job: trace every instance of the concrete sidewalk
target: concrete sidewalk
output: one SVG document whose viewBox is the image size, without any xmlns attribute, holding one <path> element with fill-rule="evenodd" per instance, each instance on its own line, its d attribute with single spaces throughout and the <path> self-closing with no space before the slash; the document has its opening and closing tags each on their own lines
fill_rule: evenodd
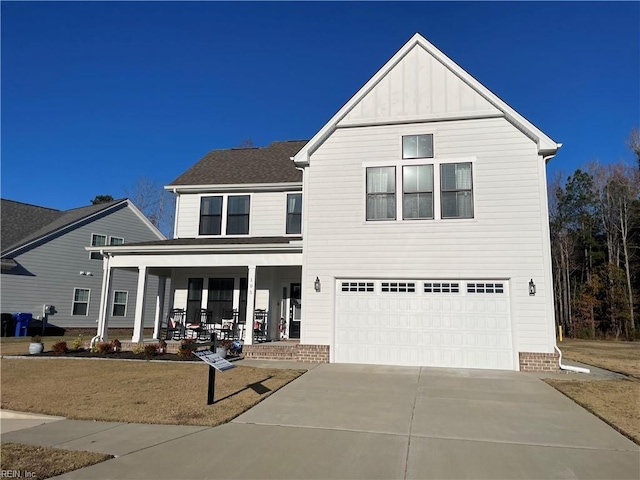
<svg viewBox="0 0 640 480">
<path fill-rule="evenodd" d="M 529 478 L 640 479 L 640 448 L 533 375 L 513 372 L 321 364 L 228 424 L 216 428 L 160 426 L 58 420 L 42 425 L 4 434 L 2 439 L 115 454 L 120 457 L 58 477 L 68 479 L 198 479 L 297 479 L 301 478 L 388 479 Z"/>
</svg>

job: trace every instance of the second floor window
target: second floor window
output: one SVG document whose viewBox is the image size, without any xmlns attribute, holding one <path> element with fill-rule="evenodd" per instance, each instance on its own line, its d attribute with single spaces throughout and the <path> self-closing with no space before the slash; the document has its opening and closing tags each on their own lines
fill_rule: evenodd
<svg viewBox="0 0 640 480">
<path fill-rule="evenodd" d="M 395 167 L 372 167 L 366 169 L 367 196 L 366 203 L 366 216 L 367 220 L 394 220 L 396 216 L 395 189 Z"/>
<path fill-rule="evenodd" d="M 227 218 L 226 235 L 245 235 L 249 234 L 250 195 L 243 195 L 241 196 L 229 196 L 227 206 Z"/>
<path fill-rule="evenodd" d="M 105 246 L 107 241 L 107 236 L 98 234 L 92 234 L 91 239 L 91 247 Z M 104 257 L 98 252 L 90 252 L 90 258 L 93 259 L 100 260 Z"/>
<path fill-rule="evenodd" d="M 441 165 L 441 200 L 442 218 L 473 218 L 474 214 L 473 209 L 472 184 L 472 167 L 471 163 L 452 163 Z"/>
<path fill-rule="evenodd" d="M 209 196 L 201 198 L 199 235 L 249 235 L 250 195 L 230 195 L 228 196 Z"/>
<path fill-rule="evenodd" d="M 302 193 L 287 194 L 287 207 L 286 230 L 286 234 L 301 234 L 302 226 Z"/>
<path fill-rule="evenodd" d="M 221 235 L 222 211 L 223 196 L 214 196 L 212 197 L 203 197 L 201 200 L 200 218 L 199 235 Z"/>
</svg>

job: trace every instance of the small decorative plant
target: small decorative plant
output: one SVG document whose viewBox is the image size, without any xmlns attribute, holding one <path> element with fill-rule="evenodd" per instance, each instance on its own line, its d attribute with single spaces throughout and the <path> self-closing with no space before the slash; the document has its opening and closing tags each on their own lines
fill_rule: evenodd
<svg viewBox="0 0 640 480">
<path fill-rule="evenodd" d="M 62 355 L 67 354 L 69 350 L 66 341 L 60 341 L 56 343 L 52 346 L 52 348 L 53 352 L 57 355 Z"/>
<path fill-rule="evenodd" d="M 142 343 L 137 343 L 137 344 L 133 346 L 132 350 L 134 354 L 140 354 L 145 353 L 145 345 Z"/>
<path fill-rule="evenodd" d="M 77 351 L 85 349 L 84 348 L 84 340 L 82 335 L 78 335 L 78 337 L 73 341 L 72 345 L 73 349 Z"/>
<path fill-rule="evenodd" d="M 158 354 L 163 354 L 167 353 L 167 344 L 165 340 L 160 340 L 160 341 L 158 344 Z"/>
<path fill-rule="evenodd" d="M 121 343 L 118 339 L 114 339 L 112 343 L 113 348 L 113 352 L 118 353 L 120 352 L 122 348 Z"/>
<path fill-rule="evenodd" d="M 113 350 L 113 346 L 112 342 L 111 342 L 105 341 L 107 342 L 101 342 L 97 343 L 97 352 L 101 354 L 111 353 Z"/>
<path fill-rule="evenodd" d="M 187 345 L 192 344 L 196 342 L 196 340 L 194 339 L 183 339 L 177 353 L 181 356 L 188 358 L 192 358 L 194 356 L 193 353 L 193 349 L 187 348 L 184 347 Z"/>
<path fill-rule="evenodd" d="M 144 354 L 149 357 L 156 355 L 157 351 L 158 351 L 159 345 L 157 344 L 147 344 L 145 345 L 144 346 Z"/>
</svg>

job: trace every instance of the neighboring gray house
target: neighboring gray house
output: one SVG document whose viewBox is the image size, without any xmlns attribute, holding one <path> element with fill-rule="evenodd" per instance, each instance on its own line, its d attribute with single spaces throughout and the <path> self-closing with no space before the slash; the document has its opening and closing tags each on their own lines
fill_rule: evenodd
<svg viewBox="0 0 640 480">
<path fill-rule="evenodd" d="M 56 313 L 48 319 L 50 323 L 62 327 L 95 327 L 100 305 L 103 276 L 103 256 L 97 252 L 86 252 L 85 246 L 118 245 L 136 242 L 165 239 L 162 233 L 127 199 L 63 211 L 2 199 L 1 204 L 1 269 L 0 312 L 5 313 L 30 312 L 35 319 L 42 317 L 44 304 L 55 306 Z M 136 301 L 137 272 L 122 270 L 113 276 L 108 311 L 111 327 L 132 327 Z M 158 281 L 156 277 L 149 277 L 149 301 L 153 300 Z M 154 311 L 144 313 L 144 326 L 153 326 Z"/>
</svg>

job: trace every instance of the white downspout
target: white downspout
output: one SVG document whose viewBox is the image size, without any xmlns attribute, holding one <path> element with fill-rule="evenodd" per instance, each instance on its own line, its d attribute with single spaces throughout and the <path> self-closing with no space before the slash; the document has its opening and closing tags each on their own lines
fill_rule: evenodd
<svg viewBox="0 0 640 480">
<path fill-rule="evenodd" d="M 559 355 L 559 365 L 560 369 L 565 370 L 581 373 L 589 374 L 590 373 L 590 369 L 580 367 L 576 367 L 562 364 L 562 353 L 556 345 L 555 348 Z"/>
</svg>

